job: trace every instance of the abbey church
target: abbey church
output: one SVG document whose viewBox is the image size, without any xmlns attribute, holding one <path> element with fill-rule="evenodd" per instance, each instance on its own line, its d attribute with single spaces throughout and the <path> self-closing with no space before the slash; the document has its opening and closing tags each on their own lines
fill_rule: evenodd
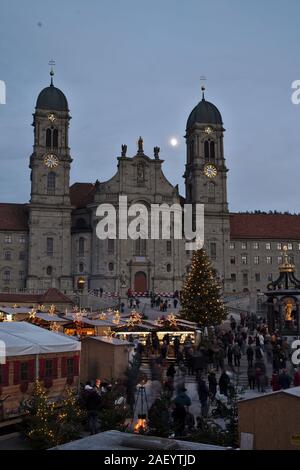
<svg viewBox="0 0 300 470">
<path fill-rule="evenodd" d="M 137 239 L 112 239 L 100 240 L 95 233 L 99 219 L 96 215 L 97 206 L 106 202 L 117 206 L 120 195 L 127 195 L 129 205 L 141 202 L 147 207 L 153 204 L 205 204 L 205 247 L 211 259 L 224 291 L 228 293 L 255 292 L 264 291 L 269 282 L 277 276 L 278 267 L 282 262 L 282 248 L 287 245 L 290 260 L 300 267 L 300 216 L 284 214 L 231 213 L 228 206 L 227 193 L 227 167 L 222 116 L 215 105 L 206 100 L 205 95 L 188 116 L 186 128 L 186 161 L 181 163 L 185 181 L 185 197 L 179 194 L 178 186 L 172 186 L 163 173 L 163 161 L 158 147 L 154 147 L 153 152 L 147 152 L 143 140 L 139 139 L 136 155 L 127 156 L 127 146 L 122 144 L 120 154 L 116 159 L 116 173 L 107 181 L 102 181 L 100 170 L 95 182 L 76 182 L 70 186 L 70 174 L 72 167 L 72 144 L 69 140 L 70 111 L 66 95 L 53 85 L 52 76 L 50 85 L 41 91 L 36 102 L 33 124 L 33 152 L 29 159 L 29 166 L 31 170 L 31 192 L 29 202 L 22 204 L 0 204 L 0 292 L 15 292 L 22 289 L 43 290 L 53 286 L 66 293 L 75 290 L 101 289 L 105 292 L 119 292 L 121 287 L 139 292 L 153 291 L 162 292 L 173 292 L 180 289 L 190 265 L 191 255 L 185 248 L 185 240 Z"/>
</svg>

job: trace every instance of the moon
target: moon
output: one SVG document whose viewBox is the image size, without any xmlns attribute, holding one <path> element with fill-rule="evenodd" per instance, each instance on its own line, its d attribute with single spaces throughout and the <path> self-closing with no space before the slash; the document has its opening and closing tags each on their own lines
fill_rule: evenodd
<svg viewBox="0 0 300 470">
<path fill-rule="evenodd" d="M 170 140 L 170 144 L 172 147 L 176 147 L 178 144 L 178 139 L 174 137 L 173 136 Z"/>
</svg>

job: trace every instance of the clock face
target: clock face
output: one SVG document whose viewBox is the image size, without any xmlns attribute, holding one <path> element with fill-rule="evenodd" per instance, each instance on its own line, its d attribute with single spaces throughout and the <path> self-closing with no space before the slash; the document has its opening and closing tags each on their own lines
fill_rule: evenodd
<svg viewBox="0 0 300 470">
<path fill-rule="evenodd" d="M 55 115 L 52 113 L 48 115 L 48 120 L 52 122 L 54 122 L 56 119 Z"/>
<path fill-rule="evenodd" d="M 44 164 L 49 168 L 54 168 L 58 166 L 59 162 L 59 161 L 56 155 L 52 154 L 49 154 L 45 156 L 44 160 Z"/>
<path fill-rule="evenodd" d="M 208 125 L 205 129 L 205 133 L 208 134 L 209 134 L 213 133 L 213 129 L 209 126 Z"/>
<path fill-rule="evenodd" d="M 204 168 L 204 173 L 207 177 L 211 179 L 216 177 L 217 175 L 217 169 L 215 165 L 213 164 L 206 164 Z"/>
</svg>

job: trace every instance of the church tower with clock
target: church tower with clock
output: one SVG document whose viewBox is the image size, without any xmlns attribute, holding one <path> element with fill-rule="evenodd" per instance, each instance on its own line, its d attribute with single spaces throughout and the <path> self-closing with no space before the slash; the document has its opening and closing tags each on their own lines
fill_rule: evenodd
<svg viewBox="0 0 300 470">
<path fill-rule="evenodd" d="M 186 202 L 192 204 L 204 204 L 204 246 L 215 268 L 224 288 L 226 288 L 229 269 L 228 262 L 228 251 L 230 234 L 229 215 L 227 197 L 227 169 L 225 163 L 223 141 L 224 129 L 221 115 L 216 106 L 204 99 L 204 87 L 202 87 L 202 99 L 189 115 L 186 128 L 187 160 L 185 172 Z"/>
<path fill-rule="evenodd" d="M 37 100 L 35 111 L 33 115 L 34 141 L 33 152 L 30 158 L 31 180 L 31 195 L 29 207 L 29 246 L 28 261 L 27 288 L 36 289 L 46 289 L 50 287 L 55 287 L 63 291 L 72 289 L 71 262 L 71 210 L 69 182 L 70 178 L 70 168 L 72 160 L 68 143 L 68 132 L 70 117 L 67 100 L 63 92 L 53 85 L 53 73 L 51 69 L 51 84 L 41 91 Z"/>
</svg>

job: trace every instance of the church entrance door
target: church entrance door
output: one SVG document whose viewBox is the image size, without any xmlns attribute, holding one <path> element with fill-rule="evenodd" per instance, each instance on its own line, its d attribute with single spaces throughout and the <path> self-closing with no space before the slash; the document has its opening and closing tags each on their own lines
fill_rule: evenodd
<svg viewBox="0 0 300 470">
<path fill-rule="evenodd" d="M 147 278 L 145 273 L 140 271 L 135 274 L 134 283 L 134 291 L 139 292 L 143 292 L 147 291 Z"/>
</svg>

